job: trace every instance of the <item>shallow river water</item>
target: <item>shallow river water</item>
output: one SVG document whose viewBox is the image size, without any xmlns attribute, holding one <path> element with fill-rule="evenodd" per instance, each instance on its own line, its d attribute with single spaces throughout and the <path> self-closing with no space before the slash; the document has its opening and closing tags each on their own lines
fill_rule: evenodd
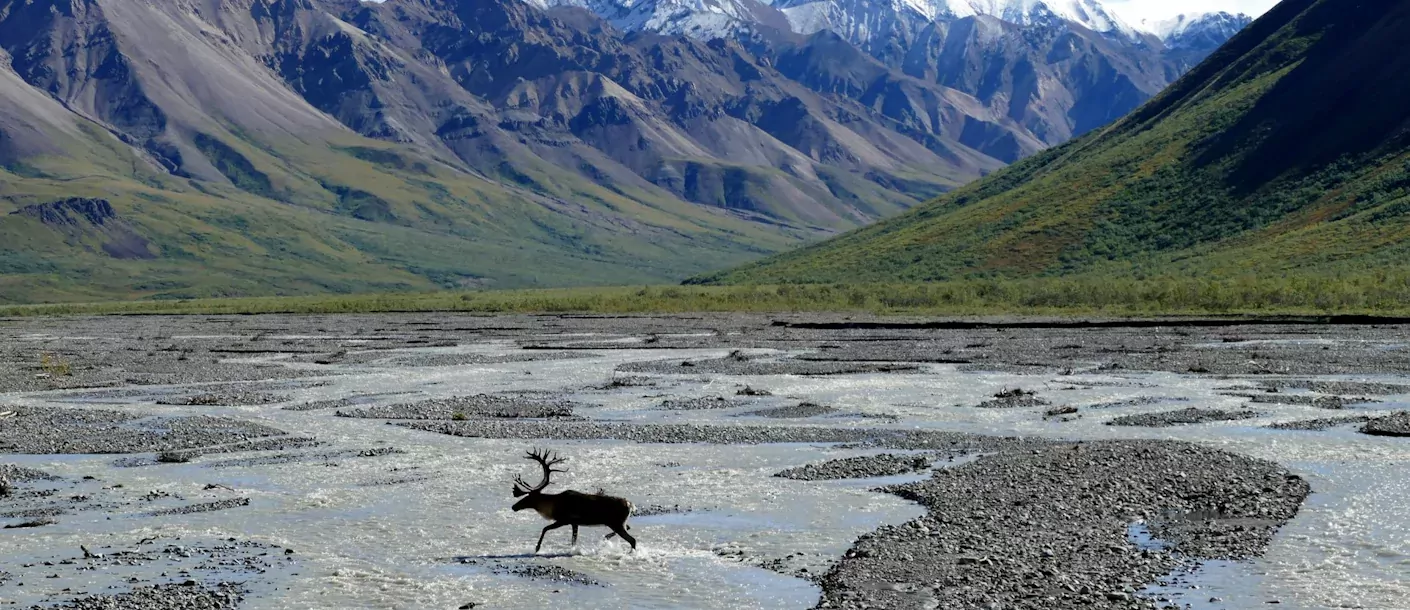
<svg viewBox="0 0 1410 610">
<path fill-rule="evenodd" d="M 216 468 L 209 463 L 237 456 L 208 456 L 188 464 L 119 468 L 110 456 L 4 456 L 4 460 L 71 477 L 94 475 L 111 485 L 188 494 L 212 482 L 238 489 L 252 501 L 246 508 L 166 518 L 158 525 L 134 515 L 85 514 L 87 519 L 67 519 L 37 535 L 4 539 L 7 561 L 44 560 L 53 550 L 149 537 L 245 538 L 292 548 L 300 560 L 290 574 L 254 591 L 246 607 L 264 609 L 349 608 L 454 608 L 472 601 L 493 608 L 809 608 L 819 597 L 815 584 L 763 568 L 755 558 L 782 558 L 801 553 L 796 564 L 820 571 L 865 532 L 922 515 L 918 506 L 871 489 L 891 480 L 804 482 L 770 476 L 786 467 L 872 452 L 818 444 L 741 446 L 580 441 L 544 442 L 456 438 L 390 426 L 382 420 L 334 417 L 331 411 L 283 411 L 278 406 L 200 407 L 154 405 L 155 395 L 103 400 L 102 407 L 165 414 L 231 415 L 330 442 L 330 449 L 397 448 L 405 452 L 372 459 L 337 459 Z M 1157 438 L 1187 440 L 1275 461 L 1308 479 L 1314 491 L 1299 516 L 1279 533 L 1265 556 L 1255 561 L 1207 564 L 1178 587 L 1150 591 L 1196 608 L 1327 608 L 1410 609 L 1410 440 L 1364 436 L 1347 427 L 1324 432 L 1274 431 L 1262 427 L 1271 422 L 1329 416 L 1312 407 L 1251 405 L 1269 415 L 1252 420 L 1157 429 L 1104 426 L 1110 417 L 1197 405 L 1241 407 L 1245 400 L 1220 394 L 1241 381 L 1161 373 L 1037 375 L 961 371 L 950 365 L 928 365 L 920 372 L 816 377 L 685 375 L 662 387 L 583 390 L 611 379 L 616 365 L 646 360 L 720 357 L 727 351 L 604 350 L 576 359 L 485 365 L 376 369 L 325 378 L 329 384 L 292 391 L 295 402 L 385 393 L 377 402 L 523 390 L 550 390 L 595 406 L 580 413 L 594 419 L 762 424 L 733 410 L 664 411 L 651 408 L 669 396 L 731 396 L 743 384 L 774 393 L 763 405 L 806 399 L 852 413 L 900 415 L 900 422 L 844 417 L 809 420 L 831 426 L 893 426 L 1072 439 Z M 537 515 L 509 511 L 513 475 L 538 476 L 522 452 L 538 443 L 571 457 L 559 488 L 602 489 L 630 497 L 638 508 L 653 505 L 690 507 L 690 511 L 632 518 L 635 552 L 600 528 L 584 528 L 579 547 L 570 548 L 567 528 L 549 533 L 541 555 L 528 559 L 543 523 Z M 1147 404 L 1083 410 L 1083 417 L 1057 424 L 1031 409 L 961 409 L 1013 387 L 1038 390 L 1055 402 L 1082 406 L 1141 398 Z M 607 586 L 528 579 L 495 571 L 495 565 L 526 563 L 569 568 Z M 57 592 L 40 579 L 3 593 L 21 607 Z M 517 347 L 507 343 L 425 350 L 420 353 L 511 353 Z M 1385 411 L 1407 408 L 1408 396 L 1354 409 Z M 20 404 L 51 404 L 52 394 L 12 396 Z"/>
</svg>

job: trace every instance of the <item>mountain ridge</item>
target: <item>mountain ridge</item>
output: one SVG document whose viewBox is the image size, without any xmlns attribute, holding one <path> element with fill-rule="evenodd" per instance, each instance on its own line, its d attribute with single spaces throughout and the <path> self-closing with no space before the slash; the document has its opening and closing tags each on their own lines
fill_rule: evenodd
<svg viewBox="0 0 1410 610">
<path fill-rule="evenodd" d="M 622 29 L 715 39 L 753 40 L 784 29 L 805 37 L 830 30 L 889 67 L 906 75 L 967 93 L 1022 126 L 1047 146 L 1059 144 L 1127 114 L 1193 66 L 1249 22 L 1248 16 L 1219 13 L 1192 15 L 1176 24 L 1154 24 L 1144 32 L 1127 24 L 1096 0 L 768 0 L 524 0 L 545 6 L 572 6 L 590 10 Z"/>
<path fill-rule="evenodd" d="M 1037 155 L 906 214 L 829 241 L 740 268 L 694 279 L 698 283 L 925 281 L 951 278 L 1104 275 L 1225 277 L 1238 274 L 1340 273 L 1403 266 L 1410 236 L 1410 116 L 1399 103 L 1408 85 L 1394 77 L 1410 63 L 1394 33 L 1410 19 L 1410 4 L 1377 0 L 1348 7 L 1324 0 L 1287 0 L 1258 20 L 1153 101 L 1113 125 Z"/>
<path fill-rule="evenodd" d="M 981 52 L 974 62 L 948 62 L 982 46 L 986 33 L 972 17 L 949 40 L 952 56 L 919 49 L 909 72 L 829 32 L 805 36 L 766 27 L 732 38 L 708 40 L 643 31 L 624 32 L 580 6 L 543 10 L 520 0 L 79 0 L 0 0 L 0 260 L 0 301 L 120 297 L 155 298 L 675 281 L 723 265 L 749 260 L 890 216 L 1113 118 L 1178 68 L 1073 25 L 1043 30 L 1042 45 Z M 94 223 L 62 227 L 14 210 L 76 198 L 107 202 L 121 235 Z M 750 0 L 673 0 L 687 5 L 748 7 L 750 18 L 779 21 L 779 14 Z M 987 81 L 967 75 L 1040 63 L 1044 74 Z M 1077 83 L 1055 97 L 1035 96 L 1037 79 L 1061 77 Z M 126 256 L 119 244 L 141 240 L 150 256 Z M 1037 60 L 1056 49 L 1069 49 L 1057 65 Z M 1115 90 L 1118 105 L 1085 103 Z"/>
<path fill-rule="evenodd" d="M 168 298 L 216 295 L 671 281 L 725 260 L 743 260 L 880 218 L 1004 164 L 960 142 L 954 122 L 971 120 L 1009 130 L 982 108 L 957 108 L 937 85 L 909 82 L 905 94 L 931 99 L 933 122 L 894 117 L 847 97 L 815 91 L 784 76 L 736 44 L 623 34 L 583 14 L 545 13 L 515 0 L 402 0 L 382 5 L 340 0 L 0 0 L 0 221 L 0 301 L 135 295 Z M 101 234 L 79 235 L 9 211 L 76 197 L 104 200 L 153 250 L 153 258 L 114 259 Z M 124 269 L 108 275 L 96 271 L 113 263 Z"/>
</svg>

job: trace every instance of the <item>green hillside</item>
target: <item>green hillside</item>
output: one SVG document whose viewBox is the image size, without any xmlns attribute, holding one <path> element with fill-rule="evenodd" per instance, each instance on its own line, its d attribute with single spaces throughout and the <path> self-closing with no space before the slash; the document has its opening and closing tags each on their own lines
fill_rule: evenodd
<svg viewBox="0 0 1410 610">
<path fill-rule="evenodd" d="M 804 236 L 673 199 L 611 190 L 546 166 L 520 162 L 513 177 L 496 176 L 494 181 L 441 166 L 393 145 L 340 134 L 335 145 L 243 140 L 232 134 L 204 140 L 203 151 L 231 183 L 178 178 L 154 171 L 109 134 L 93 128 L 76 140 L 56 140 L 63 153 L 0 164 L 0 304 L 95 299 L 168 298 L 553 285 L 656 283 L 778 250 Z M 88 221 L 56 222 L 23 212 L 24 208 L 76 197 L 108 200 L 116 215 L 100 226 Z M 123 235 L 142 241 L 138 250 L 120 250 Z"/>
<path fill-rule="evenodd" d="M 1410 51 L 1400 39 L 1410 28 L 1410 1 L 1285 0 L 1159 97 L 1112 126 L 1029 159 L 891 220 L 803 249 L 735 269 L 693 279 L 692 283 L 912 282 L 981 277 L 1111 276 L 1344 274 L 1406 265 L 1410 243 L 1410 84 Z"/>
</svg>

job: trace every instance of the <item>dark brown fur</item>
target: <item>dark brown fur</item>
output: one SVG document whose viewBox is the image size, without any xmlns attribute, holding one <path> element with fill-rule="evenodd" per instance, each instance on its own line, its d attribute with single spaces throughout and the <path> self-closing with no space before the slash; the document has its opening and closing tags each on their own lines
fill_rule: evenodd
<svg viewBox="0 0 1410 610">
<path fill-rule="evenodd" d="M 513 511 L 532 509 L 552 522 L 542 530 L 535 552 L 539 552 L 545 536 L 549 531 L 565 526 L 572 526 L 572 544 L 576 546 L 579 526 L 605 526 L 613 530 L 607 537 L 620 536 L 629 543 L 632 549 L 636 549 L 636 539 L 626 532 L 630 528 L 626 523 L 632 512 L 632 504 L 623 498 L 602 494 L 588 494 L 571 490 L 555 494 L 542 493 L 543 489 L 550 485 L 551 472 L 563 472 L 552 467 L 563 462 L 564 458 L 554 458 L 549 454 L 534 451 L 528 454 L 527 458 L 538 462 L 543 470 L 543 480 L 536 486 L 530 487 L 520 478 L 516 478 L 513 496 L 522 498 L 513 505 Z"/>
</svg>

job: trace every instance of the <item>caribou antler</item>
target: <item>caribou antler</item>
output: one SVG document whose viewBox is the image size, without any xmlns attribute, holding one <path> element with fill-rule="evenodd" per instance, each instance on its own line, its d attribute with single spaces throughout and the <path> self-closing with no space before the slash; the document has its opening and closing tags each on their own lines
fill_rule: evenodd
<svg viewBox="0 0 1410 610">
<path fill-rule="evenodd" d="M 555 457 L 552 452 L 546 451 L 534 450 L 529 452 L 525 457 L 539 463 L 543 471 L 542 481 L 535 486 L 529 486 L 520 476 L 516 475 L 514 483 L 513 495 L 517 497 L 540 491 L 550 484 L 551 473 L 557 472 L 566 474 L 566 470 L 552 468 L 566 461 L 567 458 Z"/>
</svg>

